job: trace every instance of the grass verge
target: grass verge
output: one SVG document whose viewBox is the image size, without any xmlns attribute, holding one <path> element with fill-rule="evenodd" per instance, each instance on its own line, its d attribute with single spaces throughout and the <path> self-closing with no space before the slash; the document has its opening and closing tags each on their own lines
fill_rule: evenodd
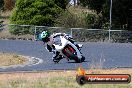
<svg viewBox="0 0 132 88">
<path fill-rule="evenodd" d="M 24 64 L 27 60 L 27 59 L 21 56 L 19 56 L 15 54 L 4 53 L 0 53 L 0 66 L 8 66 L 20 64 Z"/>
<path fill-rule="evenodd" d="M 50 72 L 46 71 L 48 72 L 41 72 L 25 73 L 10 73 L 0 74 L 0 88 L 81 88 L 79 87 L 84 88 L 132 88 L 132 83 L 128 84 L 86 84 L 82 86 L 81 86 L 77 84 L 75 79 L 76 75 L 76 71 L 48 71 Z M 132 69 L 113 69 L 105 70 L 96 69 L 92 70 L 87 70 L 87 73 L 96 73 L 109 74 L 111 73 L 116 74 L 114 73 L 119 74 L 124 73 L 124 74 L 128 73 L 132 75 Z"/>
</svg>

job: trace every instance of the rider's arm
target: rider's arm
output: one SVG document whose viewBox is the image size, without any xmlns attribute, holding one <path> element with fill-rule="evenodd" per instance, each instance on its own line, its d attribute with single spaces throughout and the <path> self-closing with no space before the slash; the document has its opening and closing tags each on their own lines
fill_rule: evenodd
<svg viewBox="0 0 132 88">
<path fill-rule="evenodd" d="M 47 44 L 46 47 L 46 49 L 50 52 L 54 52 L 55 48 L 54 45 L 51 46 Z"/>
<path fill-rule="evenodd" d="M 52 47 L 51 46 L 47 44 L 46 49 L 50 52 L 52 52 Z"/>
</svg>

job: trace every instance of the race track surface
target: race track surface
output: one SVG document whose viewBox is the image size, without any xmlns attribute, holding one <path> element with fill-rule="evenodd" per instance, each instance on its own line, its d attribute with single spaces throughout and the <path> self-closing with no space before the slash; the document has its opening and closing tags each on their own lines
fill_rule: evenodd
<svg viewBox="0 0 132 88">
<path fill-rule="evenodd" d="M 27 65 L 23 67 L 17 66 L 19 67 L 11 67 L 4 69 L 5 68 L 0 68 L 0 72 L 4 72 L 19 71 L 33 71 L 50 70 L 58 70 L 77 69 L 77 67 L 81 65 L 85 68 L 108 68 L 125 67 L 132 67 L 132 44 L 128 43 L 88 43 L 81 43 L 84 44 L 84 45 L 81 51 L 86 58 L 86 61 L 80 64 L 78 63 L 74 63 L 74 61 L 69 61 L 69 62 L 65 59 L 61 60 L 58 64 L 55 64 L 52 60 L 52 53 L 47 52 L 47 51 L 44 47 L 42 42 L 38 41 L 34 41 L 12 40 L 0 40 L 0 52 L 15 53 L 21 55 L 35 57 L 42 59 L 43 61 L 42 63 L 35 65 L 31 65 L 29 66 Z"/>
</svg>

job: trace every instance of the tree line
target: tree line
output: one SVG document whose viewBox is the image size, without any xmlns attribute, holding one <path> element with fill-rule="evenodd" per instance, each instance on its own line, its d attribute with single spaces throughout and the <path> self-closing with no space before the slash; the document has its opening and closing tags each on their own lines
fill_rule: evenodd
<svg viewBox="0 0 132 88">
<path fill-rule="evenodd" d="M 112 0 L 113 1 L 112 4 L 113 5 L 112 12 L 112 27 L 117 29 L 121 29 L 132 30 L 132 0 Z M 89 8 L 95 10 L 98 15 L 100 14 L 103 16 L 99 19 L 103 20 L 100 22 L 102 22 L 101 25 L 101 27 L 104 22 L 104 24 L 109 23 L 109 18 L 110 20 L 109 16 L 110 12 L 109 14 L 110 10 L 109 12 L 111 1 L 111 0 L 79 0 L 80 4 L 81 5 Z"/>
<path fill-rule="evenodd" d="M 13 9 L 12 12 L 12 14 L 10 18 L 10 23 L 15 24 L 37 25 L 50 26 L 56 26 L 73 27 L 77 27 L 94 28 L 109 29 L 110 17 L 109 19 L 110 5 L 110 0 L 73 0 L 74 2 L 74 6 L 75 8 L 79 6 L 82 6 L 80 7 L 93 11 L 90 13 L 86 13 L 88 12 L 81 13 L 81 15 L 74 14 L 74 12 L 69 12 L 68 8 L 72 5 L 69 4 L 70 0 L 0 0 L 0 9 L 3 9 L 3 7 L 8 10 Z M 113 1 L 112 6 L 113 4 L 112 13 L 112 29 L 115 29 L 132 30 L 132 0 L 111 0 Z"/>
</svg>

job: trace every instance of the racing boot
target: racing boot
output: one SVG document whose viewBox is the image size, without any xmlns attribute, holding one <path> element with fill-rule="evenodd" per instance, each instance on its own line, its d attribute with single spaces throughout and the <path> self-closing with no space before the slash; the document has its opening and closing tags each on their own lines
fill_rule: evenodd
<svg viewBox="0 0 132 88">
<path fill-rule="evenodd" d="M 62 55 L 58 55 L 61 53 L 57 51 L 56 52 L 53 57 L 53 61 L 56 63 L 57 63 L 62 59 L 63 59 Z"/>
</svg>

